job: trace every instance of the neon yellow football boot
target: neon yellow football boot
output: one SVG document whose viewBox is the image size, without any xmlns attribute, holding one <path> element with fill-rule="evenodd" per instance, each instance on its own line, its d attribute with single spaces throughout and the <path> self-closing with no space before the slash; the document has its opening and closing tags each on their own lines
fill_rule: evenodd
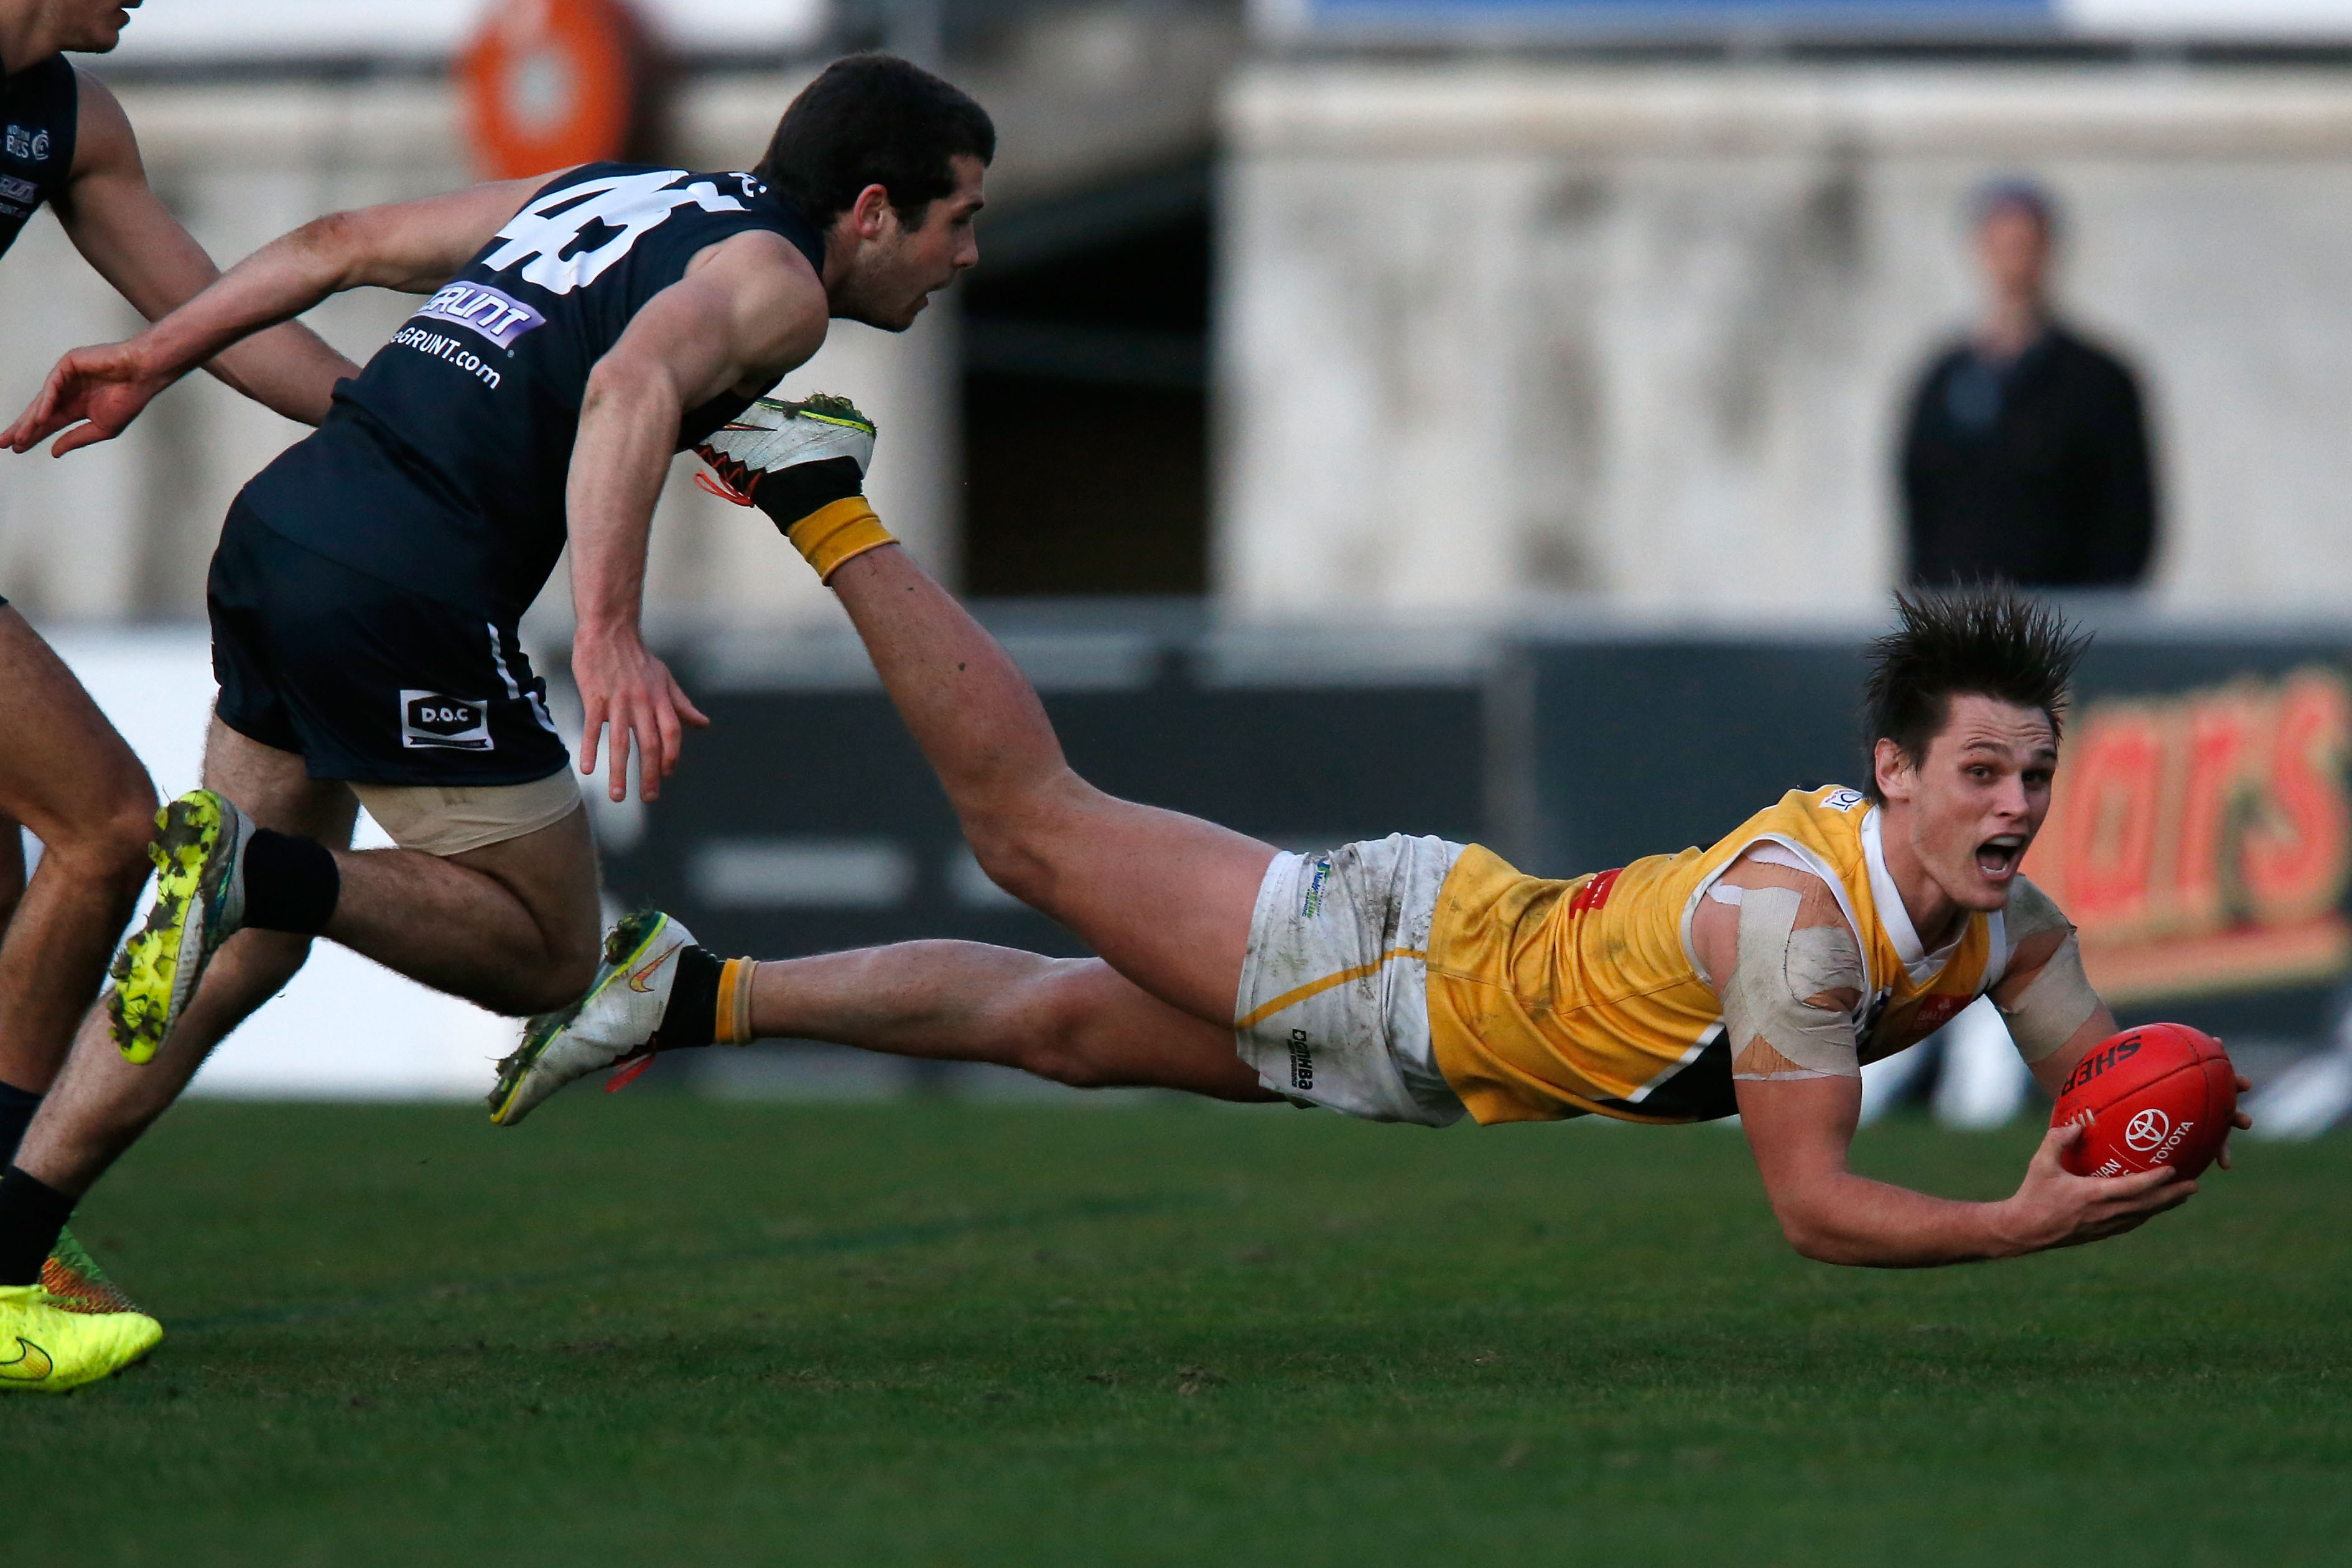
<svg viewBox="0 0 2352 1568">
<path fill-rule="evenodd" d="M 154 1319 L 134 1312 L 91 1313 L 65 1310 L 42 1285 L 0 1286 L 0 1391 L 64 1392 L 111 1375 L 147 1354 L 163 1337 L 163 1328 Z"/>
<path fill-rule="evenodd" d="M 148 852 L 157 869 L 156 896 L 145 928 L 124 944 L 110 970 L 114 983 L 104 998 L 117 1048 L 133 1063 L 148 1062 L 172 1030 L 215 951 L 241 925 L 244 913 L 243 853 L 255 825 L 236 806 L 210 790 L 199 789 L 176 799 L 157 813 L 158 832 Z"/>
</svg>

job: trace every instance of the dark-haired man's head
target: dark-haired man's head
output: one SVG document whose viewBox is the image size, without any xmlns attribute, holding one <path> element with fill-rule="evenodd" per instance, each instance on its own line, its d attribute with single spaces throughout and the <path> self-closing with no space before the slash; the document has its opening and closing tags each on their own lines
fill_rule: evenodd
<svg viewBox="0 0 2352 1568">
<path fill-rule="evenodd" d="M 792 102 L 755 172 L 825 233 L 827 248 L 824 279 L 833 314 L 895 331 L 909 327 L 933 294 L 978 260 L 972 223 L 982 203 L 982 180 L 996 144 L 988 113 L 960 89 L 907 61 L 885 55 L 858 55 L 834 62 Z"/>
<path fill-rule="evenodd" d="M 2004 905 L 2023 856 L 2047 813 L 2069 681 L 2088 640 L 2045 606 L 2006 590 L 1986 590 L 1938 596 L 1897 595 L 1898 627 L 1872 644 L 1873 669 L 1866 685 L 1866 733 L 1873 751 L 1869 795 L 1885 808 L 1884 837 L 1889 856 L 1916 865 L 1960 910 L 1997 910 Z"/>
</svg>

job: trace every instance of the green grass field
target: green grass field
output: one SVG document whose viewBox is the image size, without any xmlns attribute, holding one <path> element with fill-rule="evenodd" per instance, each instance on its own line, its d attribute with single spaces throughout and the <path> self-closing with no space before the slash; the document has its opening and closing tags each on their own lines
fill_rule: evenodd
<svg viewBox="0 0 2352 1568">
<path fill-rule="evenodd" d="M 81 1234 L 171 1327 L 155 1358 L 109 1385 L 1 1408 L 16 1561 L 173 1563 L 2340 1563 L 2352 1557 L 2352 1139 L 2254 1148 L 2184 1211 L 2117 1243 L 1997 1267 L 1886 1275 L 1805 1264 L 1780 1243 L 1738 1136 L 1724 1130 L 1533 1127 L 1430 1134 L 1275 1108 L 784 1107 L 576 1093 L 511 1133 L 461 1109 L 191 1105 L 178 1110 L 84 1209 Z M 1908 1124 L 1864 1134 L 1864 1169 L 1958 1197 L 2008 1191 L 2031 1135 L 1955 1136 Z"/>
</svg>

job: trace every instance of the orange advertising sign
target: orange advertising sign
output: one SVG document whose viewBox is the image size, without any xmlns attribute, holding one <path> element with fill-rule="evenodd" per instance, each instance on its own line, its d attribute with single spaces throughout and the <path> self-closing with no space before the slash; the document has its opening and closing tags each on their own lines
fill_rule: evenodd
<svg viewBox="0 0 2352 1568">
<path fill-rule="evenodd" d="M 2314 665 L 2274 679 L 2248 679 L 2181 694 L 2093 702 L 2077 714 L 2063 747 L 2050 813 L 2025 869 L 2077 925 L 2091 980 L 2108 999 L 2127 1004 L 2331 981 L 2352 967 L 2352 926 L 2341 909 L 2352 873 L 2352 791 L 2347 789 L 2347 749 L 2352 747 L 2352 693 L 2340 671 Z"/>
</svg>

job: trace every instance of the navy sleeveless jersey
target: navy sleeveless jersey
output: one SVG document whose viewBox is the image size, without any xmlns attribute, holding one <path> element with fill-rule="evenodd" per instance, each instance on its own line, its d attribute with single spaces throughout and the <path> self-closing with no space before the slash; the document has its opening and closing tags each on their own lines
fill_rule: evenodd
<svg viewBox="0 0 2352 1568">
<path fill-rule="evenodd" d="M 823 238 L 808 222 L 749 173 L 706 173 L 611 162 L 587 165 L 549 183 L 370 360 L 360 377 L 338 384 L 328 419 L 247 486 L 243 498 L 263 523 L 297 544 L 384 580 L 495 618 L 520 613 L 543 587 L 566 541 L 564 486 L 589 373 L 646 303 L 682 276 L 694 255 L 734 235 L 758 229 L 781 234 L 822 271 Z M 742 411 L 751 400 L 729 394 L 688 412 L 676 440 L 681 451 Z"/>
<path fill-rule="evenodd" d="M 42 202 L 55 200 L 68 183 L 75 153 L 79 93 L 75 72 L 61 54 L 56 55 L 0 79 L 0 254 L 5 254 Z"/>
</svg>

